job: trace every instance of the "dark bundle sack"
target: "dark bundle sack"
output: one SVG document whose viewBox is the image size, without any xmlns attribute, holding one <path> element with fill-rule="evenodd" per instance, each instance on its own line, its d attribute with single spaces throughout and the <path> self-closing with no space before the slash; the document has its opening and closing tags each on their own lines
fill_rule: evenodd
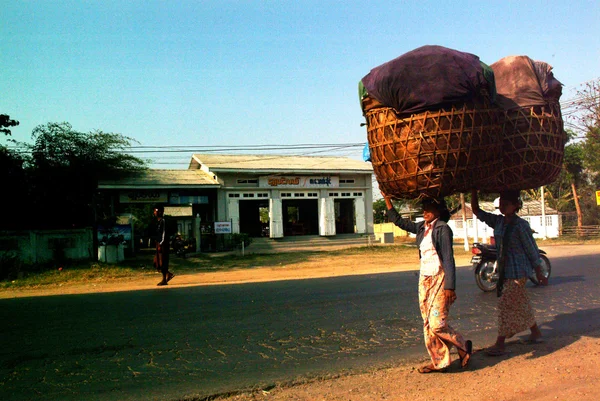
<svg viewBox="0 0 600 401">
<path fill-rule="evenodd" d="M 554 102 L 558 102 L 562 93 L 562 85 L 554 76 L 552 72 L 552 67 L 547 63 L 533 60 L 527 56 L 509 56 L 498 61 L 491 65 L 495 76 L 497 95 L 497 104 L 503 109 L 508 110 L 520 107 L 543 105 Z"/>
<path fill-rule="evenodd" d="M 415 49 L 373 69 L 362 79 L 362 83 L 369 96 L 374 98 L 384 106 L 393 107 L 399 114 L 408 114 L 419 113 L 429 110 L 434 110 L 458 103 L 476 102 L 482 98 L 492 102 L 495 92 L 493 72 L 475 55 L 439 46 L 428 45 Z"/>
</svg>

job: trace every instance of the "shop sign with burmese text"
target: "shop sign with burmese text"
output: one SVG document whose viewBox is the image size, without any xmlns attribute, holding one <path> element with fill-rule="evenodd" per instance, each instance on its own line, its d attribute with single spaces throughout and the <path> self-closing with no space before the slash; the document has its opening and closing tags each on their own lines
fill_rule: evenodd
<svg viewBox="0 0 600 401">
<path fill-rule="evenodd" d="M 231 222 L 214 222 L 214 230 L 215 234 L 231 234 L 232 232 L 232 226 Z"/>
<path fill-rule="evenodd" d="M 120 192 L 120 203 L 168 203 L 168 195 L 167 191 L 138 190 L 132 190 L 130 191 L 124 191 Z"/>
<path fill-rule="evenodd" d="M 293 188 L 339 188 L 339 177 L 337 176 L 324 175 L 320 176 L 298 176 L 288 175 L 280 176 L 274 175 L 272 176 L 264 176 L 259 178 L 259 186 L 263 188 L 284 188 L 288 189 Z"/>
</svg>

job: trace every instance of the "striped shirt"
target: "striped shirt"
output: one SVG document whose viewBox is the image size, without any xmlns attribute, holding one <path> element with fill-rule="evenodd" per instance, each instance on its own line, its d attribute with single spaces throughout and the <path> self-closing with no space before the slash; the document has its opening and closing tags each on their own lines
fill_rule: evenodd
<svg viewBox="0 0 600 401">
<path fill-rule="evenodd" d="M 505 253 L 506 257 L 504 268 L 506 279 L 516 279 L 528 277 L 532 275 L 532 269 L 542 263 L 537 245 L 533 236 L 529 223 L 515 214 L 514 219 L 512 233 Z M 476 215 L 478 219 L 485 223 L 494 230 L 494 234 L 497 250 L 502 249 L 502 243 L 505 232 L 508 226 L 503 215 L 497 215 L 480 210 Z"/>
</svg>

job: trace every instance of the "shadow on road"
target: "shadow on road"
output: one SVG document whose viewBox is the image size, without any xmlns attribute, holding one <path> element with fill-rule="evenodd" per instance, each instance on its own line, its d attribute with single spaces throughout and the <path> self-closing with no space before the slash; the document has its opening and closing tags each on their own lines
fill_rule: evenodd
<svg viewBox="0 0 600 401">
<path fill-rule="evenodd" d="M 534 359 L 547 356 L 567 347 L 576 342 L 583 336 L 592 336 L 599 337 L 597 333 L 600 326 L 600 308 L 585 310 L 578 310 L 574 312 L 557 315 L 552 321 L 543 323 L 541 327 L 544 337 L 542 342 L 535 344 L 530 344 L 526 343 L 528 332 L 522 336 L 514 337 L 506 343 L 507 354 L 502 356 L 496 357 L 489 356 L 482 350 L 474 354 L 472 359 L 471 370 L 476 370 L 494 366 L 504 360 L 522 355 L 527 355 L 525 359 Z M 553 340 L 560 337 L 560 341 Z"/>
</svg>

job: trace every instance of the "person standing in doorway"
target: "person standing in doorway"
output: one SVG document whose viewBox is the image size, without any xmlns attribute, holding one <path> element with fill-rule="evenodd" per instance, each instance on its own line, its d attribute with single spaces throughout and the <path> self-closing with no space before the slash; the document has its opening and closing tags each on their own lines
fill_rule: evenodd
<svg viewBox="0 0 600 401">
<path fill-rule="evenodd" d="M 486 353 L 491 356 L 505 355 L 505 340 L 520 332 L 530 329 L 531 333 L 527 342 L 532 343 L 540 341 L 542 334 L 536 322 L 532 306 L 526 290 L 526 283 L 533 270 L 542 285 L 547 285 L 548 281 L 541 271 L 540 266 L 542 261 L 534 238 L 529 223 L 515 214 L 522 208 L 522 201 L 518 190 L 500 192 L 499 210 L 503 215 L 491 214 L 480 209 L 478 199 L 478 190 L 473 190 L 471 196 L 471 209 L 478 219 L 494 229 L 495 242 L 498 250 L 498 266 L 499 278 L 497 286 L 498 304 L 498 334 L 495 344 L 487 349 Z"/>
<path fill-rule="evenodd" d="M 166 221 L 164 217 L 164 206 L 159 205 L 154 208 L 154 215 L 157 219 L 156 239 L 156 251 L 154 259 L 154 264 L 157 270 L 161 272 L 163 279 L 156 285 L 161 286 L 166 285 L 175 275 L 169 271 L 169 252 L 170 248 L 169 239 L 167 232 Z"/>
<path fill-rule="evenodd" d="M 455 263 L 453 249 L 453 236 L 451 228 L 446 224 L 450 217 L 450 213 L 443 199 L 424 199 L 421 203 L 424 221 L 415 222 L 402 218 L 394 208 L 390 198 L 382 192 L 387 208 L 388 220 L 406 231 L 415 234 L 420 258 L 419 297 L 419 304 L 424 326 L 424 333 L 425 345 L 431 358 L 431 363 L 418 369 L 418 373 L 444 372 L 451 362 L 450 352 L 452 345 L 457 348 L 462 368 L 467 368 L 472 352 L 472 344 L 470 340 L 465 341 L 462 335 L 457 332 L 448 324 L 449 314 L 449 308 L 456 299 L 455 288 Z"/>
</svg>

